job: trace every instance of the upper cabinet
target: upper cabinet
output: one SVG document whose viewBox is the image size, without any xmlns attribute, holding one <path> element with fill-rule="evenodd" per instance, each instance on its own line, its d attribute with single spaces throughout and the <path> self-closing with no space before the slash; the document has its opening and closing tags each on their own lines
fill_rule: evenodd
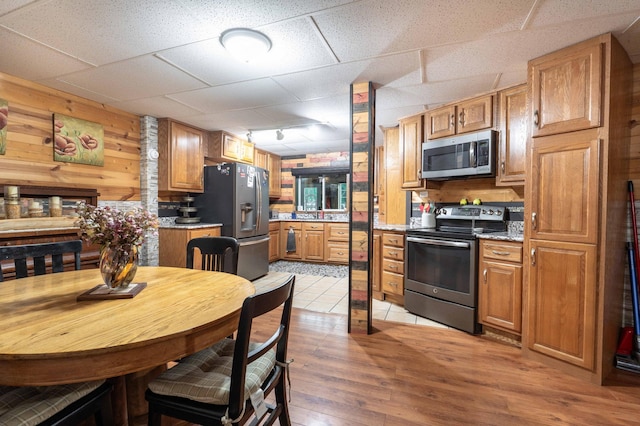
<svg viewBox="0 0 640 426">
<path fill-rule="evenodd" d="M 254 151 L 254 165 L 262 168 L 268 170 L 269 174 L 269 198 L 277 198 L 281 196 L 281 158 L 277 155 L 256 148 Z"/>
<path fill-rule="evenodd" d="M 203 192 L 204 188 L 204 181 L 203 176 L 205 135 L 203 131 L 169 119 L 159 119 L 158 124 L 158 189 L 162 191 Z"/>
<path fill-rule="evenodd" d="M 223 131 L 212 131 L 209 135 L 209 141 L 205 153 L 205 157 L 210 160 L 221 162 L 240 162 L 248 164 L 254 164 L 254 145 L 251 143 L 227 132 Z"/>
<path fill-rule="evenodd" d="M 603 45 L 599 43 L 583 43 L 569 55 L 562 50 L 534 60 L 529 62 L 529 75 L 531 87 L 532 124 L 532 137 L 555 134 L 601 126 L 601 112 L 603 53 Z"/>
<path fill-rule="evenodd" d="M 433 139 L 485 129 L 493 127 L 493 94 L 483 96 L 459 102 L 455 104 L 444 106 L 427 111 L 426 115 L 427 139 Z"/>
<path fill-rule="evenodd" d="M 507 186 L 524 185 L 525 179 L 525 168 L 527 133 L 527 85 L 523 84 L 501 91 L 499 95 L 500 123 L 499 128 L 500 134 L 496 181 L 496 186 Z"/>
<path fill-rule="evenodd" d="M 424 139 L 423 123 L 424 117 L 424 113 L 412 116 L 403 118 L 399 120 L 399 132 L 402 166 L 401 164 L 402 180 L 402 189 L 423 189 L 427 186 L 421 176 L 422 172 L 421 164 L 422 160 L 421 149 L 421 145 Z"/>
</svg>

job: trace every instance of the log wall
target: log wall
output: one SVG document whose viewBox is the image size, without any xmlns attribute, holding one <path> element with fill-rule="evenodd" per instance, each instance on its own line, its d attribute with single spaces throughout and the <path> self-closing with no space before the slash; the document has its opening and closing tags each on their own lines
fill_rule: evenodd
<svg viewBox="0 0 640 426">
<path fill-rule="evenodd" d="M 5 74 L 0 73 L 0 98 L 8 101 L 9 111 L 7 130 L 6 154 L 0 156 L 0 184 L 67 187 L 96 188 L 102 201 L 140 201 L 140 117 L 102 104 Z M 53 132 L 52 116 L 54 112 L 102 124 L 104 131 L 104 166 L 95 166 L 54 161 L 52 136 Z"/>
</svg>

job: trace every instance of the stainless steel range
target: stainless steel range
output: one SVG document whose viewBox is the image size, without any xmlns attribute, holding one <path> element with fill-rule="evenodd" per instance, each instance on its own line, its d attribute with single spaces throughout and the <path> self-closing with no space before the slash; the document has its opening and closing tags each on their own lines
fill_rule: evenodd
<svg viewBox="0 0 640 426">
<path fill-rule="evenodd" d="M 495 206 L 462 206 L 441 206 L 436 211 L 436 228 L 418 228 L 407 231 L 405 271 L 405 308 L 415 314 L 470 333 L 478 333 L 480 329 L 477 319 L 477 276 L 478 248 L 476 235 L 481 233 L 506 231 L 505 207 Z"/>
</svg>

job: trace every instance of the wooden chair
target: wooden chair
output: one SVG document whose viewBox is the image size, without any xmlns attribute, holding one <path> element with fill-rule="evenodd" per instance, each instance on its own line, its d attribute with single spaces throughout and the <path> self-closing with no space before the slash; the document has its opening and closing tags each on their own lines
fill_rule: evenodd
<svg viewBox="0 0 640 426">
<path fill-rule="evenodd" d="M 145 396 L 149 405 L 149 426 L 161 425 L 161 416 L 168 416 L 192 423 L 212 425 L 243 424 L 249 421 L 255 412 L 250 397 L 262 393 L 266 395 L 275 389 L 275 404 L 266 404 L 266 413 L 259 419 L 253 419 L 252 424 L 273 424 L 277 418 L 281 426 L 290 426 L 286 389 L 288 369 L 287 349 L 295 276 L 291 275 L 284 283 L 272 289 L 246 298 L 242 307 L 236 340 L 225 339 L 208 348 L 188 357 L 163 373 L 150 383 Z M 262 343 L 256 343 L 252 335 L 252 324 L 254 319 L 283 305 L 279 323 L 274 324 L 271 330 L 272 334 Z M 266 331 L 261 327 L 261 336 Z"/>
<path fill-rule="evenodd" d="M 0 425 L 33 425 L 46 426 L 79 424 L 92 415 L 97 426 L 108 426 L 113 424 L 111 401 L 112 384 L 103 380 L 99 381 L 62 385 L 27 387 L 0 386 Z M 33 263 L 33 275 L 43 275 L 49 271 L 53 273 L 64 271 L 63 259 L 65 254 L 74 254 L 74 270 L 80 270 L 80 253 L 82 249 L 82 240 L 74 240 L 61 242 L 0 247 L 0 282 L 3 281 L 3 263 L 9 270 L 12 262 L 17 280 L 28 276 L 28 266 Z"/>
<path fill-rule="evenodd" d="M 28 266 L 33 263 L 33 275 L 42 275 L 47 273 L 47 266 L 54 273 L 64 271 L 64 266 L 63 259 L 65 254 L 73 254 L 74 258 L 74 266 L 75 270 L 79 270 L 81 266 L 80 261 L 80 254 L 82 250 L 82 240 L 67 241 L 50 243 L 7 246 L 0 247 L 0 282 L 4 281 L 3 270 L 5 268 L 11 269 L 9 263 L 4 261 L 12 260 L 15 272 L 15 278 L 23 278 L 28 276 L 29 271 Z M 50 265 L 46 265 L 49 259 Z"/>
<path fill-rule="evenodd" d="M 194 249 L 199 248 L 201 255 L 201 269 L 206 270 L 233 273 L 231 274 L 237 274 L 239 247 L 238 241 L 232 237 L 201 237 L 191 239 L 187 245 L 187 250 L 186 267 L 193 269 L 194 265 Z"/>
</svg>

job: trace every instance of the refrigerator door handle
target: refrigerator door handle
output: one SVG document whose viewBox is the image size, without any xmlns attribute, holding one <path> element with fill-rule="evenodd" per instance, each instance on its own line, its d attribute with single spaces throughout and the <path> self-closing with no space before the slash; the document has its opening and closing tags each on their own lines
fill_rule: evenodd
<svg viewBox="0 0 640 426">
<path fill-rule="evenodd" d="M 254 184 L 256 188 L 257 194 L 257 200 L 256 229 L 256 234 L 262 234 L 260 227 L 261 223 L 262 209 L 262 189 L 260 180 L 257 172 L 254 176 Z"/>
<path fill-rule="evenodd" d="M 240 240 L 239 242 L 240 246 L 248 246 L 255 245 L 263 243 L 267 241 L 269 241 L 270 237 L 268 236 L 266 237 L 258 240 L 247 242 L 243 242 Z"/>
</svg>

